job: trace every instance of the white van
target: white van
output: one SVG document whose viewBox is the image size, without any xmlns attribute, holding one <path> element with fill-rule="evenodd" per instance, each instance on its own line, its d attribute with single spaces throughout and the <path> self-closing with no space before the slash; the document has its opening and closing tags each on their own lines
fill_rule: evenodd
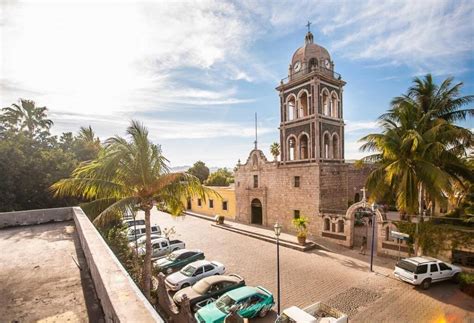
<svg viewBox="0 0 474 323">
<path fill-rule="evenodd" d="M 130 227 L 127 231 L 127 235 L 128 241 L 134 241 L 139 238 L 145 235 L 146 234 L 146 230 L 145 225 L 138 225 L 135 227 Z M 159 226 L 155 225 L 151 226 L 151 232 L 152 234 L 161 235 L 161 230 Z"/>
</svg>

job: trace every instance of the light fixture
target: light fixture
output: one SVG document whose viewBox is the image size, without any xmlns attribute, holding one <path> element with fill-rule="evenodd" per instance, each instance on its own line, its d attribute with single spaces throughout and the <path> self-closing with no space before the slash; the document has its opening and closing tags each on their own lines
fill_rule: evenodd
<svg viewBox="0 0 474 323">
<path fill-rule="evenodd" d="M 281 233 L 282 226 L 277 222 L 278 223 L 275 223 L 274 227 L 274 231 L 276 236 L 279 237 Z"/>
</svg>

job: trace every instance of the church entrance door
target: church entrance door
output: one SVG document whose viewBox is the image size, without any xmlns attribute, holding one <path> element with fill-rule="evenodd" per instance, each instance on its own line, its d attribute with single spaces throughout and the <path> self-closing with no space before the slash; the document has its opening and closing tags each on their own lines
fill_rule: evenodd
<svg viewBox="0 0 474 323">
<path fill-rule="evenodd" d="M 254 224 L 262 225 L 263 224 L 262 209 L 262 205 L 259 199 L 253 199 L 251 203 L 251 223 Z"/>
</svg>

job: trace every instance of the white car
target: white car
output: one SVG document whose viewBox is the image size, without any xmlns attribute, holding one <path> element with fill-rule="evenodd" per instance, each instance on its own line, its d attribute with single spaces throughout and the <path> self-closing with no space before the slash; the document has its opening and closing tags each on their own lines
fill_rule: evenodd
<svg viewBox="0 0 474 323">
<path fill-rule="evenodd" d="M 174 251 L 185 248 L 185 242 L 178 240 L 170 240 L 166 238 L 161 237 L 151 241 L 152 253 L 152 258 L 157 258 L 168 254 Z M 145 255 L 146 251 L 145 245 L 138 249 L 138 255 Z"/>
<path fill-rule="evenodd" d="M 145 235 L 146 233 L 145 225 L 139 225 L 128 228 L 127 234 L 127 237 L 128 241 L 134 241 L 139 238 Z M 151 234 L 156 234 L 161 235 L 161 231 L 160 227 L 156 225 L 152 225 L 151 228 Z"/>
<path fill-rule="evenodd" d="M 441 261 L 440 260 L 428 257 L 413 257 L 404 259 L 398 262 L 395 267 L 394 274 L 399 279 L 414 285 L 420 285 L 424 289 L 428 289 L 432 283 L 452 279 L 456 281 L 462 270 L 458 267 Z"/>
<path fill-rule="evenodd" d="M 220 263 L 215 261 L 200 260 L 189 264 L 183 268 L 179 271 L 168 276 L 165 281 L 166 286 L 171 290 L 176 291 L 181 289 L 192 285 L 201 279 L 207 277 L 214 275 L 220 275 L 225 273 L 225 269 L 224 265 Z"/>
<path fill-rule="evenodd" d="M 145 245 L 146 241 L 146 235 L 142 236 L 135 241 L 133 241 L 128 244 L 130 248 L 135 248 L 136 246 L 141 247 Z M 151 241 L 158 239 L 163 237 L 163 236 L 153 233 L 151 235 Z"/>
</svg>

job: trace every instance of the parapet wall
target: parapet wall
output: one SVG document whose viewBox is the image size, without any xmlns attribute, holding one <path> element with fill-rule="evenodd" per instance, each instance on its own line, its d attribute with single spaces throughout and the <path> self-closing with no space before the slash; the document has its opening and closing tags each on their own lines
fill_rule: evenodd
<svg viewBox="0 0 474 323">
<path fill-rule="evenodd" d="M 0 213 L 0 229 L 13 226 L 34 225 L 51 222 L 74 220 L 77 234 L 89 268 L 95 288 L 97 296 L 100 300 L 106 322 L 164 322 L 135 284 L 92 223 L 79 206 L 63 208 L 46 209 Z"/>
</svg>

